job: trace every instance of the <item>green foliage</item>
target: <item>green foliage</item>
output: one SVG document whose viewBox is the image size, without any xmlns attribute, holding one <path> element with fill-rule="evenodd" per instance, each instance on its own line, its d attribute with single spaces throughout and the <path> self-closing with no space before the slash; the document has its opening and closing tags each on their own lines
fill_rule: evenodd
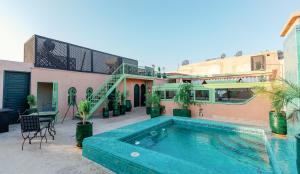
<svg viewBox="0 0 300 174">
<path fill-rule="evenodd" d="M 126 97 L 124 94 L 125 93 L 120 93 L 121 106 L 122 105 L 124 105 Z"/>
<path fill-rule="evenodd" d="M 30 107 L 31 108 L 35 107 L 37 103 L 36 101 L 36 97 L 35 96 L 30 94 L 30 95 L 27 96 L 27 102 Z"/>
<path fill-rule="evenodd" d="M 272 84 L 270 88 L 264 87 L 256 87 L 255 92 L 256 94 L 261 95 L 265 95 L 269 97 L 272 103 L 273 108 L 276 113 L 280 113 L 283 111 L 284 107 L 288 108 L 290 113 L 287 119 L 291 119 L 294 121 L 298 119 L 298 113 L 300 110 L 298 102 L 299 102 L 300 96 L 300 87 L 296 84 L 287 80 L 281 80 L 282 83 L 275 82 L 273 83 Z"/>
<path fill-rule="evenodd" d="M 180 85 L 176 95 L 174 99 L 174 100 L 177 104 L 181 106 L 182 109 L 188 109 L 190 105 L 192 105 L 196 104 L 194 100 L 192 100 L 190 96 L 193 86 L 191 83 L 184 83 Z"/>
<path fill-rule="evenodd" d="M 83 124 L 85 124 L 86 121 L 90 118 L 91 114 L 89 114 L 91 109 L 91 105 L 90 101 L 86 100 L 81 100 L 83 101 L 80 101 L 79 107 L 78 111 L 79 111 L 80 116 L 82 119 Z"/>
<path fill-rule="evenodd" d="M 285 92 L 286 88 L 284 84 L 279 84 L 275 82 L 273 83 L 272 83 L 271 87 L 256 87 L 255 89 L 255 93 L 259 95 L 264 95 L 269 97 L 272 103 L 272 108 L 274 109 L 275 113 L 281 113 L 284 107 L 287 103 L 285 97 Z"/>
<path fill-rule="evenodd" d="M 155 93 L 152 93 L 151 98 L 151 106 L 154 107 L 160 107 L 160 97 L 157 93 L 153 92 Z"/>
<path fill-rule="evenodd" d="M 113 102 L 113 107 L 114 109 L 118 109 L 119 107 L 121 96 L 121 95 L 120 91 L 116 91 L 115 94 Z"/>
<path fill-rule="evenodd" d="M 147 93 L 146 96 L 146 102 L 145 100 L 146 107 L 151 107 L 152 105 L 152 94 L 151 93 Z"/>
<path fill-rule="evenodd" d="M 126 101 L 128 98 L 130 93 L 128 89 L 126 92 Z"/>
<path fill-rule="evenodd" d="M 283 80 L 286 86 L 285 95 L 285 99 L 287 104 L 287 108 L 289 108 L 289 112 L 288 119 L 290 119 L 294 122 L 298 120 L 298 114 L 300 111 L 299 100 L 300 102 L 300 87 L 296 84 L 292 82 L 287 80 Z"/>
</svg>

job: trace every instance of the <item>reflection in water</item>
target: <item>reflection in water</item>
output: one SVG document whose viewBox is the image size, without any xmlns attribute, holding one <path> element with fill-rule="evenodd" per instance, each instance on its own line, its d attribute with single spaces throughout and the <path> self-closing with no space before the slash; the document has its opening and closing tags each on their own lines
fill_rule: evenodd
<svg viewBox="0 0 300 174">
<path fill-rule="evenodd" d="M 247 174 L 258 173 L 271 174 L 272 170 L 270 164 L 263 138 L 259 136 L 219 129 L 199 127 L 195 127 L 193 128 L 180 125 L 172 125 L 149 130 L 140 134 L 128 141 L 128 143 L 161 153 L 165 154 L 196 164 L 214 171 L 218 173 L 223 173 L 225 169 L 227 173 L 240 173 Z"/>
</svg>

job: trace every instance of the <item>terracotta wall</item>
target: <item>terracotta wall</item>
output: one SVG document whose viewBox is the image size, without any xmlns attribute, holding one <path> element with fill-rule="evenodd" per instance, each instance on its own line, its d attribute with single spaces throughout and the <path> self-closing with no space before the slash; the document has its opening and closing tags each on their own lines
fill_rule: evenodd
<svg viewBox="0 0 300 174">
<path fill-rule="evenodd" d="M 246 104 L 206 104 L 202 106 L 203 110 L 203 118 L 216 120 L 232 122 L 239 122 L 247 124 L 257 125 L 264 126 L 268 125 L 268 114 L 271 109 L 271 104 L 269 100 L 261 96 L 259 96 L 254 98 Z M 167 101 L 163 101 L 160 103 L 166 107 L 166 111 L 165 115 L 173 115 L 173 108 L 179 108 L 177 104 L 173 102 Z M 190 108 L 192 112 L 192 118 L 202 118 L 199 114 L 199 106 L 191 106 Z"/>
<path fill-rule="evenodd" d="M 81 99 L 85 99 L 86 93 L 86 89 L 91 86 L 95 92 L 98 88 L 109 75 L 98 74 L 94 73 L 87 73 L 68 71 L 53 69 L 37 68 L 33 68 L 31 76 L 31 93 L 35 95 L 37 94 L 37 82 L 58 82 L 58 107 L 61 117 L 66 113 L 68 107 L 67 103 L 68 93 L 68 89 L 71 87 L 75 87 L 77 90 L 77 105 Z M 68 112 L 68 118 L 71 118 L 72 112 Z M 95 114 L 99 114 L 99 109 Z"/>
</svg>

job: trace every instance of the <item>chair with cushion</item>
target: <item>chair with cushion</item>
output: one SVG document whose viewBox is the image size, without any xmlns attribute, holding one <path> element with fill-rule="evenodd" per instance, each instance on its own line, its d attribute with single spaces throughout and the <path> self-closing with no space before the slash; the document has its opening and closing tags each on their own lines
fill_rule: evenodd
<svg viewBox="0 0 300 174">
<path fill-rule="evenodd" d="M 22 151 L 25 142 L 28 138 L 29 142 L 29 144 L 31 144 L 31 140 L 38 137 L 38 133 L 41 138 L 40 143 L 40 147 L 41 149 L 41 144 L 44 138 L 46 139 L 46 144 L 47 142 L 46 134 L 48 126 L 49 125 L 41 125 L 39 118 L 40 117 L 35 116 L 25 115 L 20 115 L 21 129 L 21 133 L 24 140 L 23 139 L 22 147 Z"/>
</svg>

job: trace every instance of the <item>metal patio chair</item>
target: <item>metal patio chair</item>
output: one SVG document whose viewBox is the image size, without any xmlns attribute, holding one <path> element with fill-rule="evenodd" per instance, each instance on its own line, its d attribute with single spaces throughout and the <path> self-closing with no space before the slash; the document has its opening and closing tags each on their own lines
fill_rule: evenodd
<svg viewBox="0 0 300 174">
<path fill-rule="evenodd" d="M 40 117 L 35 116 L 25 115 L 20 115 L 21 129 L 21 133 L 24 140 L 23 139 L 22 147 L 22 151 L 25 142 L 28 138 L 29 142 L 29 144 L 31 144 L 31 140 L 38 137 L 38 133 L 41 138 L 40 143 L 40 150 L 41 148 L 41 144 L 44 138 L 46 139 L 46 143 L 47 143 L 47 139 L 46 134 L 48 127 L 48 125 L 41 125 L 39 118 Z M 43 131 L 44 129 L 44 133 Z"/>
</svg>

